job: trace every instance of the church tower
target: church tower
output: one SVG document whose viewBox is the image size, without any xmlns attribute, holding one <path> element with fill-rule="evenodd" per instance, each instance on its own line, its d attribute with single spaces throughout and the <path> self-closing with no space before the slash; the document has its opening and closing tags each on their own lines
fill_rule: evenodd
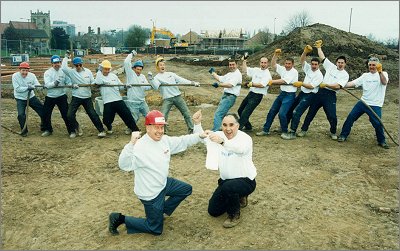
<svg viewBox="0 0 400 251">
<path fill-rule="evenodd" d="M 47 12 L 49 13 L 45 13 L 41 11 L 37 10 L 37 12 L 35 13 L 31 11 L 31 22 L 35 23 L 38 28 L 38 29 L 42 29 L 45 30 L 50 39 L 51 35 L 51 28 L 50 15 L 50 11 Z"/>
</svg>

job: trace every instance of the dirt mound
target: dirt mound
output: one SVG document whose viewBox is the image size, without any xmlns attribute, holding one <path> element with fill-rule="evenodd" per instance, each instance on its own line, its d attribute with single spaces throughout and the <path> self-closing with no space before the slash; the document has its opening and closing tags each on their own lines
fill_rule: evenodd
<svg viewBox="0 0 400 251">
<path fill-rule="evenodd" d="M 392 81 L 398 81 L 399 77 L 399 72 L 398 65 L 399 55 L 398 51 L 386 48 L 386 47 L 363 36 L 337 29 L 327 25 L 317 23 L 306 27 L 297 28 L 285 36 L 276 40 L 263 50 L 252 55 L 248 60 L 251 65 L 257 65 L 260 57 L 265 56 L 271 59 L 275 48 L 281 48 L 283 52 L 280 61 L 286 57 L 295 57 L 295 67 L 300 70 L 299 58 L 306 44 L 312 45 L 316 40 L 323 39 L 323 50 L 325 55 L 333 62 L 338 56 L 343 55 L 347 57 L 347 64 L 346 69 L 350 76 L 350 80 L 357 78 L 363 73 L 367 71 L 366 62 L 369 55 L 374 54 L 381 58 L 384 69 L 389 72 L 389 76 Z M 317 50 L 313 47 L 313 51 L 307 56 L 312 57 L 318 57 Z"/>
</svg>

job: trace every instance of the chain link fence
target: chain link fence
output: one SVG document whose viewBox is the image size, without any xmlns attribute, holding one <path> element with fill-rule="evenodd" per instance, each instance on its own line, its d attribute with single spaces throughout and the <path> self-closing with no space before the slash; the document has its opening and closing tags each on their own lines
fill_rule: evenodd
<svg viewBox="0 0 400 251">
<path fill-rule="evenodd" d="M 199 48 L 198 46 L 178 47 L 147 47 L 149 46 L 141 47 L 119 47 L 115 49 L 116 54 L 123 53 L 125 54 L 135 50 L 139 53 L 144 54 L 156 55 L 161 54 L 191 54 L 198 55 L 196 54 L 209 55 L 231 55 L 242 54 L 246 51 L 252 54 L 264 48 L 258 46 L 250 47 L 246 47 L 240 48 L 240 47 L 220 45 L 221 46 L 211 46 L 207 48 Z M 45 42 L 35 42 L 20 40 L 11 40 L 1 39 L 1 58 L 10 57 L 11 54 L 20 54 L 27 53 L 30 57 L 39 56 L 48 56 L 56 54 L 59 55 L 64 55 L 66 50 L 53 49 L 49 49 Z M 100 48 L 89 49 L 89 54 L 101 54 Z"/>
</svg>

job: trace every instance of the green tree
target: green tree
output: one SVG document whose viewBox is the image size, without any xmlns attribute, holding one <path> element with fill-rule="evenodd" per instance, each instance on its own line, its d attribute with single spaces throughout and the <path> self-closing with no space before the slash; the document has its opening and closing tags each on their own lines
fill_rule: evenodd
<svg viewBox="0 0 400 251">
<path fill-rule="evenodd" d="M 20 42 L 17 40 L 23 40 L 23 36 L 17 30 L 12 27 L 9 27 L 4 30 L 4 32 L 2 38 L 8 40 L 7 43 L 8 48 L 12 50 L 19 50 L 23 48 L 20 48 Z"/>
<path fill-rule="evenodd" d="M 50 44 L 51 48 L 56 49 L 69 49 L 70 45 L 69 37 L 68 33 L 67 35 L 64 29 L 59 27 L 57 27 L 51 30 L 51 35 Z"/>
<path fill-rule="evenodd" d="M 125 46 L 130 47 L 140 47 L 144 46 L 146 41 L 149 37 L 150 31 L 150 29 L 141 27 L 142 26 L 134 25 L 129 28 L 128 33 L 124 42 Z"/>
</svg>

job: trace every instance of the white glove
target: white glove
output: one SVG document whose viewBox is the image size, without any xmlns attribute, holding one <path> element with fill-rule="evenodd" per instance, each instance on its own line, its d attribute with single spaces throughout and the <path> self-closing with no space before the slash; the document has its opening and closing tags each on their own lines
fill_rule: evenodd
<svg viewBox="0 0 400 251">
<path fill-rule="evenodd" d="M 28 90 L 34 90 L 35 89 L 35 85 L 31 84 L 28 84 Z"/>
<path fill-rule="evenodd" d="M 72 87 L 74 89 L 78 89 L 79 88 L 78 84 L 73 84 Z"/>
<path fill-rule="evenodd" d="M 199 87 L 200 85 L 200 83 L 198 82 L 192 81 L 192 83 L 195 87 Z"/>
<path fill-rule="evenodd" d="M 132 86 L 132 84 L 128 83 L 126 83 L 126 88 L 131 88 Z"/>
<path fill-rule="evenodd" d="M 54 81 L 54 86 L 58 86 L 60 84 L 60 80 L 58 79 Z"/>
<path fill-rule="evenodd" d="M 70 58 L 71 55 L 69 50 L 67 50 L 65 54 L 65 57 Z"/>
<path fill-rule="evenodd" d="M 137 54 L 138 53 L 134 50 L 131 51 L 133 52 L 131 52 L 133 56 L 136 56 Z"/>
<path fill-rule="evenodd" d="M 147 76 L 150 81 L 153 80 L 153 76 L 152 72 L 148 72 Z"/>
</svg>

